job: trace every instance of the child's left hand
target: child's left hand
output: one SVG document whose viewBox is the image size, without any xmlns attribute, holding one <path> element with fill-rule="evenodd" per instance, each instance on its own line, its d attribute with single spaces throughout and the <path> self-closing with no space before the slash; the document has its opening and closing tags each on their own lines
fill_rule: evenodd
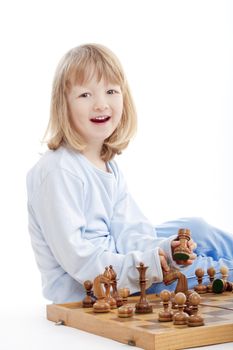
<svg viewBox="0 0 233 350">
<path fill-rule="evenodd" d="M 191 239 L 188 242 L 188 246 L 190 253 L 190 259 L 186 260 L 177 260 L 176 263 L 180 265 L 191 265 L 195 259 L 196 258 L 196 254 L 192 252 L 196 247 L 197 246 L 195 242 Z M 180 245 L 180 241 L 176 240 L 173 240 L 171 244 L 172 252 L 175 250 L 173 249 Z"/>
</svg>

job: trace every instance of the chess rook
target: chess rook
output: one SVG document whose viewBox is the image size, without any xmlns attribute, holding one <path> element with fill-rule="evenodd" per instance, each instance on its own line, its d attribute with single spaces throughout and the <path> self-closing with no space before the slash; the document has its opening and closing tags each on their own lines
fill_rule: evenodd
<svg viewBox="0 0 233 350">
<path fill-rule="evenodd" d="M 190 250 L 188 247 L 188 242 L 190 239 L 191 234 L 189 229 L 185 229 L 181 228 L 180 230 L 179 228 L 177 240 L 181 241 L 180 242 L 180 245 L 174 249 L 173 255 L 173 259 L 177 261 L 181 261 L 183 260 L 185 261 L 189 259 L 190 257 Z"/>
</svg>

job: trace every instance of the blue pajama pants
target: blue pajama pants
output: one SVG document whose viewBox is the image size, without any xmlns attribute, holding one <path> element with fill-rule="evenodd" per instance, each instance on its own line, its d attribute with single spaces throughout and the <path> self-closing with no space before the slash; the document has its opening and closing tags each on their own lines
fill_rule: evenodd
<svg viewBox="0 0 233 350">
<path fill-rule="evenodd" d="M 197 256 L 192 265 L 183 269 L 183 272 L 186 276 L 188 280 L 188 285 L 189 289 L 193 289 L 194 286 L 198 284 L 195 274 L 195 270 L 198 268 L 203 268 L 205 272 L 203 280 L 204 283 L 209 282 L 207 271 L 209 267 L 213 266 L 217 273 L 215 278 L 221 278 L 220 268 L 224 265 L 228 267 L 229 271 L 229 275 L 228 280 L 233 282 L 233 234 L 225 232 L 208 224 L 207 222 L 200 218 L 183 218 L 177 220 L 166 222 L 156 227 L 157 236 L 166 237 L 177 234 L 179 228 L 189 228 L 191 231 L 191 235 L 193 240 L 197 245 L 195 252 Z M 166 286 L 162 283 L 153 284 L 147 291 L 147 293 L 159 293 L 162 289 L 174 290 L 176 286 L 176 282 L 171 285 Z"/>
</svg>

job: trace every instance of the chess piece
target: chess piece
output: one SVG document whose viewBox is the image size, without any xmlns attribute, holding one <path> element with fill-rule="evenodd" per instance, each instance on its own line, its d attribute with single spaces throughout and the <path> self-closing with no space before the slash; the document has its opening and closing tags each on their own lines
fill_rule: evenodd
<svg viewBox="0 0 233 350">
<path fill-rule="evenodd" d="M 144 314 L 153 312 L 152 307 L 153 306 L 149 304 L 146 298 L 146 283 L 147 279 L 145 277 L 146 271 L 148 267 L 146 266 L 141 262 L 139 266 L 136 267 L 139 272 L 139 276 L 140 292 L 140 299 L 138 303 L 136 303 L 135 308 L 135 313 Z"/>
<path fill-rule="evenodd" d="M 129 288 L 121 288 L 121 290 L 120 288 L 118 292 L 120 296 L 121 298 L 122 296 L 123 304 L 123 305 L 127 304 L 129 295 L 130 295 L 130 291 Z"/>
<path fill-rule="evenodd" d="M 172 321 L 173 316 L 173 312 L 169 309 L 169 302 L 171 298 L 171 293 L 167 290 L 162 290 L 160 294 L 160 298 L 163 304 L 163 310 L 159 312 L 158 316 L 158 320 L 161 322 L 165 322 Z"/>
<path fill-rule="evenodd" d="M 233 283 L 227 281 L 228 273 L 228 269 L 226 266 L 222 266 L 220 269 L 220 271 L 222 275 L 222 279 L 216 279 L 213 281 L 212 288 L 214 293 L 221 293 L 225 291 L 232 291 L 233 289 Z"/>
<path fill-rule="evenodd" d="M 198 281 L 198 285 L 195 286 L 194 289 L 197 293 L 202 294 L 206 293 L 207 292 L 207 288 L 204 284 L 203 286 L 202 282 L 204 274 L 204 270 L 201 268 L 197 268 L 199 269 L 196 269 L 195 273 L 197 277 Z"/>
<path fill-rule="evenodd" d="M 173 315 L 173 324 L 176 325 L 186 325 L 189 317 L 189 315 L 183 311 L 185 306 L 186 298 L 185 294 L 181 292 L 180 292 L 175 295 L 175 301 L 178 307 L 178 311 Z"/>
<path fill-rule="evenodd" d="M 210 293 L 214 290 L 212 290 L 212 286 L 215 276 L 216 272 L 214 268 L 215 267 L 211 267 L 207 269 L 207 274 L 208 272 L 210 282 L 207 286 L 207 292 L 211 292 Z"/>
<path fill-rule="evenodd" d="M 231 282 L 226 281 L 226 282 L 221 279 L 215 279 L 213 282 L 212 288 L 214 293 L 218 293 L 216 294 L 222 293 L 226 291 L 233 291 L 233 283 Z"/>
<path fill-rule="evenodd" d="M 93 307 L 93 311 L 97 313 L 102 313 L 109 312 L 110 310 L 110 306 L 108 302 L 106 302 L 105 298 L 106 296 L 104 292 L 103 291 L 102 284 L 109 284 L 110 282 L 110 280 L 103 275 L 98 275 L 94 280 L 93 286 L 94 290 L 94 295 L 96 296 L 97 300 L 94 304 Z"/>
<path fill-rule="evenodd" d="M 179 271 L 178 277 L 178 281 L 175 291 L 175 293 L 181 292 L 185 294 L 187 293 L 188 289 L 188 284 L 186 276 L 180 272 Z"/>
<path fill-rule="evenodd" d="M 118 308 L 118 317 L 123 318 L 128 318 L 133 316 L 133 311 L 134 311 L 133 307 L 132 307 L 129 305 L 126 304 Z"/>
<path fill-rule="evenodd" d="M 177 309 L 177 305 L 175 301 L 175 293 L 173 290 L 171 293 L 171 306 L 172 304 L 171 308 L 173 309 Z"/>
<path fill-rule="evenodd" d="M 182 260 L 188 260 L 190 257 L 190 250 L 188 246 L 188 242 L 190 239 L 191 233 L 190 235 L 190 230 L 188 229 L 181 228 L 180 230 L 179 228 L 177 240 L 181 241 L 180 242 L 180 245 L 175 248 L 173 254 L 173 258 L 175 261 Z"/>
<path fill-rule="evenodd" d="M 229 271 L 228 267 L 226 266 L 221 266 L 220 271 L 221 272 L 223 281 L 225 281 L 226 283 L 228 275 Z"/>
<path fill-rule="evenodd" d="M 112 297 L 115 299 L 117 307 L 121 307 L 123 304 L 123 300 L 121 296 L 119 294 L 117 288 L 117 275 L 111 264 L 109 267 L 109 272 L 111 277 L 112 293 Z"/>
<path fill-rule="evenodd" d="M 186 297 L 186 302 L 185 306 L 184 311 L 185 312 L 189 315 L 190 315 L 194 312 L 192 312 L 192 308 L 190 302 L 190 295 L 192 295 L 194 293 L 193 290 L 189 290 L 185 293 Z"/>
<path fill-rule="evenodd" d="M 179 278 L 180 272 L 179 270 L 172 268 L 168 271 L 163 271 L 163 282 L 165 285 L 169 285 L 176 281 Z"/>
<path fill-rule="evenodd" d="M 82 302 L 82 306 L 85 308 L 91 308 L 96 301 L 96 298 L 95 298 L 92 290 L 93 284 L 90 280 L 86 280 L 84 283 L 84 287 L 86 291 L 86 295 L 83 300 Z"/>
<path fill-rule="evenodd" d="M 195 292 L 194 292 L 189 296 L 189 300 L 192 310 L 192 314 L 189 316 L 188 321 L 188 326 L 193 327 L 199 326 L 203 326 L 204 324 L 204 320 L 202 316 L 198 313 L 198 306 L 200 303 L 201 298 L 199 294 Z"/>
<path fill-rule="evenodd" d="M 169 285 L 175 281 L 178 280 L 177 285 L 175 291 L 175 293 L 181 292 L 186 293 L 188 289 L 188 285 L 186 276 L 179 271 L 179 270 L 172 268 L 167 272 L 163 271 L 163 281 L 165 285 Z"/>
<path fill-rule="evenodd" d="M 104 284 L 106 291 L 105 295 L 106 293 L 105 299 L 108 303 L 109 304 L 111 309 L 113 309 L 117 308 L 116 300 L 111 296 L 111 292 L 112 280 L 112 276 L 108 267 L 105 267 L 105 270 L 103 276 L 107 278 L 109 281 L 109 283 Z"/>
</svg>

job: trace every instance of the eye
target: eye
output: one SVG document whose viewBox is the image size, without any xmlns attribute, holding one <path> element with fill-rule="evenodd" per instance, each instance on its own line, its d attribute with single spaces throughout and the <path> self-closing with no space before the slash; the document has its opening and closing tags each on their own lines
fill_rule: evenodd
<svg viewBox="0 0 233 350">
<path fill-rule="evenodd" d="M 82 97 L 86 98 L 91 96 L 91 94 L 87 92 L 83 93 L 78 97 Z"/>
<path fill-rule="evenodd" d="M 107 91 L 107 94 L 112 94 L 110 95 L 115 94 L 120 93 L 118 91 L 114 89 L 111 89 Z"/>
</svg>

